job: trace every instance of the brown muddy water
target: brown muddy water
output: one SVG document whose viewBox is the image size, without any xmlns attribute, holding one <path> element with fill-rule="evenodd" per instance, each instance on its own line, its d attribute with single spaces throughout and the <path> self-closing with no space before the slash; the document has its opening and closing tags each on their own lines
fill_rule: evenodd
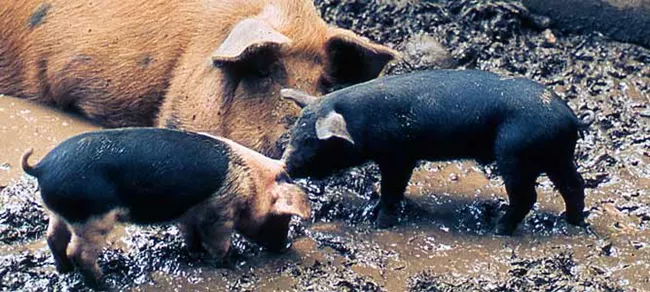
<svg viewBox="0 0 650 292">
<path fill-rule="evenodd" d="M 292 222 L 293 248 L 283 254 L 269 254 L 238 236 L 232 237 L 237 256 L 231 268 L 214 267 L 208 260 L 193 260 L 185 251 L 177 229 L 173 226 L 153 227 L 124 226 L 115 232 L 99 261 L 108 282 L 114 290 L 139 291 L 451 291 L 650 291 L 650 50 L 635 45 L 611 41 L 597 34 L 565 35 L 549 26 L 546 18 L 531 14 L 516 1 L 414 1 L 318 0 L 317 4 L 327 22 L 354 30 L 374 40 L 404 51 L 405 60 L 390 67 L 387 74 L 398 74 L 414 70 L 456 66 L 482 69 L 512 76 L 527 76 L 553 88 L 574 110 L 594 109 L 598 119 L 580 142 L 575 156 L 588 184 L 586 200 L 589 228 L 570 227 L 562 218 L 563 200 L 544 176 L 538 180 L 538 204 L 513 237 L 493 236 L 495 222 L 508 202 L 496 168 L 479 166 L 471 162 L 423 163 L 415 173 L 409 187 L 400 225 L 387 230 L 376 230 L 369 221 L 368 208 L 377 198 L 375 186 L 379 179 L 375 166 L 361 167 L 322 181 L 299 181 L 310 192 L 314 219 L 310 222 Z M 14 98 L 0 96 L 0 186 L 7 185 L 0 194 L 0 287 L 3 291 L 84 290 L 79 275 L 57 275 L 43 237 L 48 218 L 38 204 L 38 189 L 33 180 L 21 174 L 17 166 L 21 152 L 33 146 L 39 158 L 64 138 L 96 128 L 76 118 Z"/>
</svg>

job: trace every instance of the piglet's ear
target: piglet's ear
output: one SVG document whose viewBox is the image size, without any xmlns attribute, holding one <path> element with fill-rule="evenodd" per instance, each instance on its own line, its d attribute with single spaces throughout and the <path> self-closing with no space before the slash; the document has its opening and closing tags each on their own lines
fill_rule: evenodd
<svg viewBox="0 0 650 292">
<path fill-rule="evenodd" d="M 280 183 L 275 185 L 273 191 L 272 190 L 273 201 L 271 213 L 278 215 L 296 215 L 306 220 L 310 218 L 311 214 L 311 208 L 305 192 L 301 188 L 296 185 L 287 183 Z"/>
<path fill-rule="evenodd" d="M 215 64 L 234 62 L 245 60 L 265 49 L 277 49 L 284 45 L 290 44 L 291 40 L 287 37 L 273 28 L 267 23 L 261 20 L 252 18 L 248 18 L 241 21 L 235 25 L 228 36 L 218 48 L 212 53 L 212 59 Z"/>
<path fill-rule="evenodd" d="M 303 108 L 318 101 L 318 97 L 310 95 L 308 93 L 295 89 L 285 88 L 280 90 L 280 95 L 284 98 L 289 99 L 295 102 L 299 107 Z"/>
<path fill-rule="evenodd" d="M 346 122 L 343 116 L 335 111 L 331 111 L 327 116 L 318 118 L 315 124 L 317 137 L 321 140 L 325 140 L 329 139 L 333 137 L 337 137 L 345 140 L 353 144 L 355 143 L 348 131 Z"/>
</svg>

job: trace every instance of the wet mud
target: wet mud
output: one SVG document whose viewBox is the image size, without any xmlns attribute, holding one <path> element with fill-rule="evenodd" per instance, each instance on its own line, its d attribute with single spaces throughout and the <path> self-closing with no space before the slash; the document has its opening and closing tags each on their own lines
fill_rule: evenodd
<svg viewBox="0 0 650 292">
<path fill-rule="evenodd" d="M 421 163 L 408 186 L 400 224 L 386 231 L 373 228 L 370 209 L 377 198 L 378 169 L 372 164 L 320 181 L 299 180 L 309 192 L 314 215 L 311 222 L 292 222 L 293 247 L 284 254 L 268 253 L 237 235 L 232 238 L 236 252 L 231 267 L 225 268 L 206 260 L 193 259 L 185 250 L 176 226 L 137 227 L 124 225 L 114 232 L 99 261 L 109 285 L 116 290 L 143 291 L 275 291 L 647 291 L 650 275 L 650 50 L 641 46 L 613 41 L 596 33 L 575 35 L 565 34 L 550 27 L 550 19 L 533 14 L 517 1 L 459 1 L 317 0 L 317 5 L 327 22 L 353 30 L 373 40 L 390 45 L 405 53 L 403 60 L 391 65 L 385 73 L 396 74 L 431 68 L 476 68 L 511 76 L 527 76 L 552 88 L 576 111 L 588 109 L 596 112 L 596 122 L 579 142 L 575 157 L 588 184 L 586 200 L 589 228 L 570 226 L 562 219 L 563 201 L 545 176 L 538 180 L 538 204 L 512 238 L 493 235 L 496 219 L 504 213 L 508 201 L 496 167 L 478 166 L 472 162 Z M 48 218 L 38 203 L 38 188 L 34 180 L 15 172 L 0 194 L 0 289 L 30 291 L 85 290 L 79 275 L 57 275 L 43 236 Z M 42 119 L 30 120 L 30 111 L 18 122 L 7 120 L 0 146 L 0 164 L 13 166 L 26 146 L 45 152 L 68 134 L 87 131 L 89 126 L 75 119 L 67 122 L 71 130 Z M 40 139 L 36 129 L 52 127 L 53 139 Z M 32 111 L 38 107 L 21 103 L 17 106 Z M 0 108 L 10 99 L 0 98 Z"/>
</svg>

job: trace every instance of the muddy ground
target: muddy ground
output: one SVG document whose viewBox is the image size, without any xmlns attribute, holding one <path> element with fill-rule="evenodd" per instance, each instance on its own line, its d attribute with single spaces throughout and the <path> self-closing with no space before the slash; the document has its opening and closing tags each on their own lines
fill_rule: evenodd
<svg viewBox="0 0 650 292">
<path fill-rule="evenodd" d="M 465 0 L 455 1 L 317 0 L 326 21 L 349 29 L 405 52 L 405 61 L 389 67 L 388 75 L 429 68 L 452 67 L 476 68 L 514 76 L 526 76 L 552 87 L 574 110 L 594 109 L 598 119 L 578 145 L 577 162 L 588 183 L 587 200 L 589 229 L 566 225 L 561 216 L 563 201 L 546 178 L 538 180 L 539 202 L 514 237 L 493 236 L 494 225 L 507 203 L 504 189 L 494 167 L 479 167 L 471 162 L 424 163 L 417 169 L 409 186 L 401 224 L 389 230 L 376 230 L 369 221 L 366 207 L 378 198 L 373 189 L 379 179 L 376 168 L 371 165 L 344 173 L 325 181 L 300 181 L 310 192 L 314 215 L 313 222 L 293 222 L 292 235 L 295 239 L 292 250 L 280 255 L 266 253 L 238 236 L 233 237 L 237 254 L 233 268 L 225 269 L 189 259 L 175 227 L 124 227 L 115 233 L 99 262 L 111 287 L 118 290 L 149 291 L 216 290 L 252 291 L 267 290 L 326 291 L 647 291 L 650 284 L 650 49 L 609 40 L 597 34 L 564 35 L 552 27 L 548 18 L 532 15 L 517 2 Z M 83 290 L 79 275 L 57 275 L 43 237 L 47 219 L 37 201 L 38 189 L 33 179 L 13 174 L 13 181 L 1 191 L 0 226 L 0 289 L 10 291 Z M 43 153 L 70 132 L 82 132 L 92 127 L 80 121 L 39 118 L 43 109 L 0 96 L 0 114 L 19 117 L 2 126 L 0 172 L 17 174 L 15 167 L 20 152 L 32 142 Z M 19 132 L 46 127 L 49 131 Z"/>
</svg>

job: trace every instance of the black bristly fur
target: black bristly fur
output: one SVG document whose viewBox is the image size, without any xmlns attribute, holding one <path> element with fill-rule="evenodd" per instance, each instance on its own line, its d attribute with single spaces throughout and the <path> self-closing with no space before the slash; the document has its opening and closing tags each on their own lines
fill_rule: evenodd
<svg viewBox="0 0 650 292">
<path fill-rule="evenodd" d="M 214 194 L 225 181 L 228 170 L 229 152 L 223 142 L 199 134 L 161 129 L 120 129 L 85 133 L 69 139 L 59 145 L 35 166 L 32 174 L 37 177 L 41 190 L 43 201 L 48 208 L 71 222 L 82 222 L 93 216 L 100 215 L 117 208 L 123 208 L 129 211 L 129 222 L 144 224 L 164 222 L 176 219 L 193 206 Z"/>
</svg>

